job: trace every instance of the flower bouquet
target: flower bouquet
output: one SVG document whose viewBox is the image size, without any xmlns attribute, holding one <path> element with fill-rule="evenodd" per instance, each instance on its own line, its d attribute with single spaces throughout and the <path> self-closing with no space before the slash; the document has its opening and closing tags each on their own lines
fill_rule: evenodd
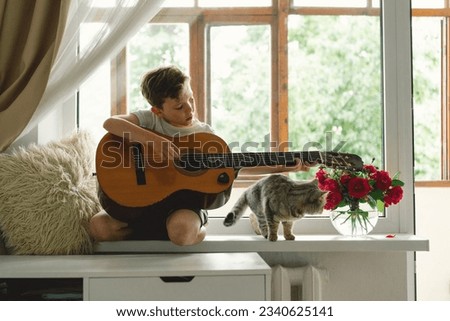
<svg viewBox="0 0 450 321">
<path fill-rule="evenodd" d="M 337 222 L 341 225 L 350 225 L 351 235 L 364 235 L 370 232 L 373 228 L 378 218 L 378 212 L 383 212 L 386 207 L 399 203 L 403 196 L 403 191 L 402 187 L 404 183 L 398 179 L 399 173 L 391 177 L 387 171 L 379 170 L 374 165 L 364 165 L 362 170 L 358 171 L 351 171 L 339 169 L 332 169 L 328 171 L 324 167 L 320 167 L 316 174 L 319 188 L 324 191 L 328 192 L 324 209 L 333 211 L 331 216 L 333 224 L 338 230 Z M 374 222 L 371 219 L 371 213 L 375 211 Z M 360 205 L 368 204 L 364 206 Z"/>
</svg>

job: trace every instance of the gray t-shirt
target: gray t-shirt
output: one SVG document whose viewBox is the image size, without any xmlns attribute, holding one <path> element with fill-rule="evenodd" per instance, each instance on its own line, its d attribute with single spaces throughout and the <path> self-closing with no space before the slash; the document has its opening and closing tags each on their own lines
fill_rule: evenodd
<svg viewBox="0 0 450 321">
<path fill-rule="evenodd" d="M 177 127 L 172 125 L 167 122 L 162 118 L 157 116 L 150 110 L 146 109 L 142 109 L 132 113 L 139 119 L 140 126 L 149 129 L 167 136 L 173 137 L 178 135 L 183 136 L 195 133 L 201 132 L 214 133 L 213 129 L 208 124 L 200 122 L 198 119 L 194 119 L 192 125 L 188 127 Z"/>
</svg>

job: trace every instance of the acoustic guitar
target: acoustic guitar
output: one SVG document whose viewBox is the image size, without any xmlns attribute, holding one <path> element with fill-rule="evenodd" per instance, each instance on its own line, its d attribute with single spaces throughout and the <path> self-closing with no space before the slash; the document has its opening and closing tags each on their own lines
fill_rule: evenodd
<svg viewBox="0 0 450 321">
<path fill-rule="evenodd" d="M 328 167 L 357 170 L 362 168 L 363 163 L 360 157 L 353 154 L 333 152 L 306 151 L 294 152 L 257 152 L 231 153 L 227 144 L 219 137 L 210 133 L 199 133 L 169 138 L 179 149 L 180 157 L 174 161 L 155 159 L 151 152 L 147 155 L 140 144 L 131 144 L 126 139 L 107 133 L 99 143 L 96 153 L 96 173 L 99 185 L 103 192 L 109 198 L 119 205 L 129 207 L 146 207 L 168 199 L 175 194 L 182 194 L 183 199 L 191 201 L 190 206 L 207 209 L 217 208 L 225 204 L 228 200 L 233 182 L 239 170 L 244 167 L 287 165 L 295 165 L 296 157 L 307 163 L 324 165 Z"/>
</svg>

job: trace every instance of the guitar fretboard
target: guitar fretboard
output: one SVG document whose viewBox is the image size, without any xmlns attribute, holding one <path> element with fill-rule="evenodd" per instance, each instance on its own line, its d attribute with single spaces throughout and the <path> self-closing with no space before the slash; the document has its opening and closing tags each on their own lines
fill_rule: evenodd
<svg viewBox="0 0 450 321">
<path fill-rule="evenodd" d="M 187 170 L 195 170 L 221 168 L 232 168 L 239 169 L 245 167 L 269 166 L 282 165 L 290 166 L 295 165 L 295 159 L 298 158 L 304 162 L 321 164 L 338 168 L 359 169 L 362 167 L 362 160 L 360 163 L 357 159 L 355 164 L 354 155 L 334 152 L 304 151 L 306 152 L 259 152 L 237 153 L 216 154 L 200 153 L 194 153 L 182 155 L 177 165 Z"/>
</svg>

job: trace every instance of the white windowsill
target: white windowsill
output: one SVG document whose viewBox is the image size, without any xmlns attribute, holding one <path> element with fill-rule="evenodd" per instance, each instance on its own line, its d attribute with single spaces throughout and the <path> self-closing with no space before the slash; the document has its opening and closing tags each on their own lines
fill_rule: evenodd
<svg viewBox="0 0 450 321">
<path fill-rule="evenodd" d="M 281 235 L 279 240 L 275 242 L 269 242 L 260 236 L 240 235 L 215 235 L 207 236 L 203 242 L 194 246 L 187 246 L 183 247 L 177 246 L 168 241 L 130 241 L 102 242 L 98 244 L 95 249 L 95 253 L 128 253 L 132 252 L 159 253 L 200 252 L 338 252 L 351 252 L 384 251 L 388 252 L 393 251 L 429 251 L 429 240 L 410 234 L 397 234 L 392 238 L 388 238 L 386 234 L 382 235 L 369 235 L 365 237 L 346 237 L 338 235 L 297 235 L 295 241 L 285 241 Z"/>
</svg>

